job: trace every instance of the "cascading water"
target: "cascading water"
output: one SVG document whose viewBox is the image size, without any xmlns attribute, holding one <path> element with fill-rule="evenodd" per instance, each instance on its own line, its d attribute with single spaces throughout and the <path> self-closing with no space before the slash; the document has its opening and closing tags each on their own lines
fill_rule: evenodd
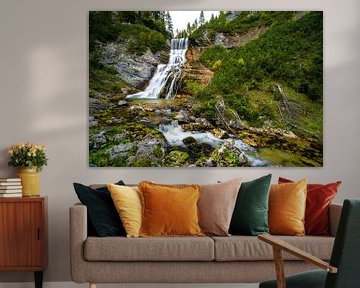
<svg viewBox="0 0 360 288">
<path fill-rule="evenodd" d="M 130 99 L 155 99 L 162 98 L 171 99 L 174 97 L 176 85 L 180 79 L 182 71 L 183 66 L 186 61 L 186 53 L 188 46 L 188 38 L 181 38 L 179 39 L 171 39 L 171 47 L 169 60 L 167 64 L 160 64 L 158 65 L 154 75 L 149 83 L 147 87 L 144 91 L 134 94 L 129 95 L 125 98 Z"/>
<path fill-rule="evenodd" d="M 162 132 L 168 143 L 172 146 L 185 146 L 183 140 L 190 136 L 195 139 L 199 143 L 204 143 L 210 145 L 214 147 L 221 145 L 232 140 L 231 138 L 223 140 L 216 137 L 210 132 L 184 131 L 178 123 L 177 121 L 174 121 L 170 124 L 160 124 L 158 130 Z M 256 156 L 256 149 L 246 144 L 239 139 L 233 139 L 236 147 L 240 149 L 240 151 L 244 152 L 245 156 L 253 167 L 258 167 L 271 166 L 271 164 L 264 160 Z"/>
</svg>

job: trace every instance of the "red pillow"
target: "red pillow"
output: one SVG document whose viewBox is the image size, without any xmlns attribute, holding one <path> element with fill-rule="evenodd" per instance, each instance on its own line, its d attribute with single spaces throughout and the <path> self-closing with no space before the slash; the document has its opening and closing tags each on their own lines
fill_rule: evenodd
<svg viewBox="0 0 360 288">
<path fill-rule="evenodd" d="M 305 234 L 310 235 L 329 236 L 329 206 L 331 202 L 336 195 L 338 188 L 342 181 L 338 181 L 338 182 L 326 184 L 307 184 L 307 195 L 305 217 Z M 279 177 L 278 184 L 294 182 L 285 178 Z"/>
</svg>

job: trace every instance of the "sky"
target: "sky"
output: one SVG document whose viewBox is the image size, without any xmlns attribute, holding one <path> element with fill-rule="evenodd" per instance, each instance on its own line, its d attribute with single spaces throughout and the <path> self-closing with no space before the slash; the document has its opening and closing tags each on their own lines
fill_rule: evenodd
<svg viewBox="0 0 360 288">
<path fill-rule="evenodd" d="M 195 20 L 196 18 L 199 22 L 200 11 L 169 11 L 172 21 L 174 29 L 173 28 L 174 34 L 177 28 L 179 31 L 183 30 L 187 28 L 187 24 L 189 21 L 191 25 Z M 206 21 L 207 21 L 211 18 L 211 14 L 214 14 L 214 16 L 218 15 L 220 11 L 204 11 L 204 16 Z"/>
</svg>

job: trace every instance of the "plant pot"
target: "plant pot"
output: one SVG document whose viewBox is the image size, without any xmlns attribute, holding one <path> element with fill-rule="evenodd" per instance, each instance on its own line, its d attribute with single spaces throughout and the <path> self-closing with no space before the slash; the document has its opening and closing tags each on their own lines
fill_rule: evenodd
<svg viewBox="0 0 360 288">
<path fill-rule="evenodd" d="M 17 177 L 21 178 L 22 186 L 22 196 L 25 197 L 36 197 L 40 196 L 40 194 L 39 175 L 37 171 L 37 167 L 31 167 L 33 168 L 27 167 L 20 167 L 18 173 L 17 172 Z"/>
</svg>

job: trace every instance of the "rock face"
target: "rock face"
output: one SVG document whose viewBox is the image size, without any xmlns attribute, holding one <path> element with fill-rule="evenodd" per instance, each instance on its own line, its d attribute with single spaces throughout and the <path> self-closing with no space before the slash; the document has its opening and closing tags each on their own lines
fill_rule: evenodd
<svg viewBox="0 0 360 288">
<path fill-rule="evenodd" d="M 243 12 L 241 11 L 228 11 L 228 15 L 226 16 L 226 20 L 231 21 L 233 20 Z"/>
<path fill-rule="evenodd" d="M 120 75 L 121 79 L 130 85 L 137 88 L 143 88 L 146 82 L 150 80 L 158 64 L 163 62 L 165 60 L 164 53 L 157 53 L 154 55 L 149 49 L 142 55 L 136 55 L 132 54 L 127 51 L 127 45 L 124 43 L 110 43 L 103 48 L 103 55 L 101 63 L 106 66 L 111 66 L 116 69 L 117 73 Z"/>
<path fill-rule="evenodd" d="M 188 80 L 195 81 L 201 84 L 206 85 L 210 83 L 213 78 L 214 72 L 212 71 L 204 65 L 199 61 L 199 58 L 201 54 L 201 48 L 189 48 L 186 56 L 188 60 L 189 61 L 185 63 L 185 66 L 183 72 L 183 78 L 184 80 Z"/>
<path fill-rule="evenodd" d="M 226 48 L 232 48 L 242 46 L 253 40 L 257 38 L 269 28 L 265 27 L 258 27 L 260 28 L 255 28 L 250 30 L 244 34 L 217 33 L 215 36 L 214 45 L 220 45 Z"/>
</svg>

